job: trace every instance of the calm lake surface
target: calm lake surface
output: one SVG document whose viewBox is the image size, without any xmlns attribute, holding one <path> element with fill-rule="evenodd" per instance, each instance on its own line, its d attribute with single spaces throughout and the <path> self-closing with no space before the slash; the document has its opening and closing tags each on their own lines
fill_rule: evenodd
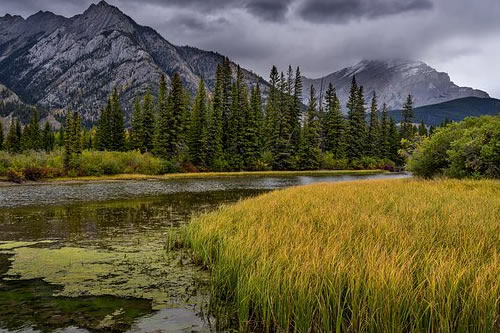
<svg viewBox="0 0 500 333">
<path fill-rule="evenodd" d="M 230 203 L 276 189 L 319 182 L 332 182 L 362 179 L 399 178 L 409 177 L 404 174 L 380 174 L 376 175 L 348 176 L 226 177 L 222 178 L 155 181 L 129 181 L 77 184 L 9 186 L 0 188 L 0 332 L 87 332 L 104 331 L 129 332 L 214 332 L 216 320 L 208 314 L 209 295 L 206 289 L 209 274 L 193 263 L 186 250 L 172 250 L 174 240 L 181 226 L 189 221 L 192 215 L 212 210 L 221 205 Z"/>
</svg>

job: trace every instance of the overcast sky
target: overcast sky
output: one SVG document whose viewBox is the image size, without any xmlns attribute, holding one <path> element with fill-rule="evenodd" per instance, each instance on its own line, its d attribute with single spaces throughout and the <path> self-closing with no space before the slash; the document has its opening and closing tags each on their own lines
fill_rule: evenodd
<svg viewBox="0 0 500 333">
<path fill-rule="evenodd" d="M 500 0 L 157 0 L 108 0 L 110 4 L 116 5 L 140 24 L 153 27 L 173 44 L 194 46 L 204 49 L 217 51 L 228 56 L 235 61 L 267 78 L 270 67 L 273 63 L 284 70 L 289 64 L 301 66 L 303 74 L 313 78 L 325 75 L 364 59 L 406 58 L 424 61 L 438 70 L 448 72 L 455 83 L 484 90 L 500 99 Z M 94 0 L 0 0 L 0 14 L 18 14 L 26 17 L 40 10 L 48 10 L 67 17 L 83 12 Z"/>
</svg>

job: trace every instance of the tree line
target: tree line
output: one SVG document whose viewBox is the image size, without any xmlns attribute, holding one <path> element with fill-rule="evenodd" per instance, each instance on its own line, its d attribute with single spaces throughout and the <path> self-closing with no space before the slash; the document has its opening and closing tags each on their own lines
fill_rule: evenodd
<svg viewBox="0 0 500 333">
<path fill-rule="evenodd" d="M 402 139 L 410 140 L 417 135 L 428 136 L 427 128 L 423 124 L 417 127 L 413 123 L 413 98 L 409 95 L 403 110 L 403 119 L 398 129 L 392 118 L 388 117 L 386 104 L 379 107 L 375 92 L 367 108 L 363 87 L 353 78 L 345 116 L 334 88 L 330 83 L 323 99 L 319 97 L 312 85 L 308 105 L 305 109 L 302 103 L 302 82 L 300 69 L 293 70 L 290 65 L 286 73 L 280 72 L 274 65 L 270 71 L 269 87 L 264 93 L 258 83 L 248 85 L 241 68 L 237 66 L 234 72 L 230 61 L 226 58 L 217 66 L 215 86 L 212 92 L 208 91 L 202 77 L 194 100 L 183 86 L 181 77 L 174 73 L 168 88 L 165 76 L 161 76 L 156 96 L 149 90 L 140 98 L 136 98 L 128 129 L 125 125 L 125 118 L 118 90 L 114 90 L 101 113 L 96 127 L 89 130 L 82 129 L 80 115 L 67 110 L 65 126 L 55 136 L 47 122 L 44 130 L 40 130 L 36 115 L 23 130 L 18 122 L 13 122 L 7 135 L 4 145 L 7 151 L 18 152 L 31 149 L 51 151 L 56 144 L 65 148 L 65 165 L 70 166 L 72 158 L 84 149 L 94 149 L 102 151 L 118 151 L 137 150 L 157 156 L 175 163 L 188 163 L 200 170 L 254 170 L 263 169 L 286 170 L 300 169 L 305 170 L 322 168 L 325 164 L 341 161 L 343 165 L 356 165 L 365 160 L 400 164 L 404 162 L 399 154 Z"/>
</svg>

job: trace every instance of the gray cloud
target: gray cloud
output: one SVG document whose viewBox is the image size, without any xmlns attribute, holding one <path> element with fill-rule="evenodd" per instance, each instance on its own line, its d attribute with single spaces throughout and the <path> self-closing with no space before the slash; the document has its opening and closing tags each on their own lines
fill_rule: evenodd
<svg viewBox="0 0 500 333">
<path fill-rule="evenodd" d="M 352 19 L 367 18 L 375 18 L 390 15 L 398 14 L 410 11 L 423 10 L 428 10 L 433 8 L 433 3 L 429 0 L 312 0 L 310 1 L 304 1 L 299 10 L 299 15 L 305 19 L 314 22 L 322 22 L 343 23 Z"/>
<path fill-rule="evenodd" d="M 268 77 L 270 67 L 274 64 L 283 69 L 299 65 L 306 76 L 315 77 L 325 75 L 363 59 L 408 58 L 424 61 L 439 70 L 448 72 L 456 83 L 488 91 L 493 96 L 500 97 L 500 80 L 493 79 L 500 74 L 500 64 L 497 59 L 500 49 L 500 19 L 500 0 L 469 1 L 465 0 L 260 0 L 107 0 L 141 24 L 153 27 L 174 44 L 188 45 L 219 52 L 228 56 L 245 67 L 255 71 L 264 77 Z M 0 15 L 7 13 L 27 16 L 41 9 L 68 16 L 80 13 L 96 0 L 1 0 Z"/>
</svg>

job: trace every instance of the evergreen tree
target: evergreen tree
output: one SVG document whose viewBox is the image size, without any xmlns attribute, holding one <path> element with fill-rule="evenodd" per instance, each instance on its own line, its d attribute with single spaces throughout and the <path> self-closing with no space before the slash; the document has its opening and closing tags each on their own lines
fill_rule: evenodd
<svg viewBox="0 0 500 333">
<path fill-rule="evenodd" d="M 82 153 L 82 141 L 81 130 L 82 132 L 81 125 L 81 120 L 80 116 L 78 112 L 73 112 L 71 126 L 72 135 L 71 133 L 72 141 L 72 146 L 73 144 L 72 150 L 73 154 L 74 154 L 78 155 Z"/>
<path fill-rule="evenodd" d="M 349 99 L 347 104 L 348 112 L 348 118 L 347 133 L 346 137 L 347 141 L 347 156 L 351 161 L 360 158 L 364 155 L 366 148 L 365 149 L 366 137 L 366 112 L 364 106 L 364 101 L 363 88 L 358 86 L 355 77 L 353 76 Z"/>
<path fill-rule="evenodd" d="M 180 76 L 176 73 L 172 78 L 172 88 L 168 98 L 169 115 L 170 113 L 168 128 L 168 135 L 169 141 L 167 147 L 167 156 L 172 159 L 178 157 L 180 153 L 182 153 L 185 147 L 185 135 L 184 135 L 186 111 L 186 103 L 184 91 Z M 146 103 L 144 103 L 143 108 L 144 116 L 146 113 Z"/>
<path fill-rule="evenodd" d="M 208 164 L 207 162 L 208 130 L 208 104 L 204 81 L 201 78 L 192 111 L 188 137 L 189 149 L 189 155 L 193 164 L 202 168 L 207 168 Z"/>
<path fill-rule="evenodd" d="M 112 96 L 111 101 L 111 121 L 110 125 L 111 135 L 110 150 L 117 151 L 125 151 L 125 138 L 124 115 L 120 102 L 119 95 L 117 89 L 115 89 Z"/>
<path fill-rule="evenodd" d="M 142 135 L 141 141 L 139 149 L 144 153 L 147 152 L 151 152 L 153 149 L 153 140 L 155 129 L 155 120 L 154 101 L 149 89 L 148 89 L 143 99 L 141 115 L 141 119 L 142 123 L 141 125 Z"/>
<path fill-rule="evenodd" d="M 213 97 L 212 107 L 210 109 L 210 117 L 208 136 L 207 156 L 207 160 L 211 168 L 218 170 L 222 168 L 223 160 L 223 123 L 224 101 L 223 91 L 224 77 L 223 69 L 222 65 L 218 65 L 216 72 L 216 82 Z"/>
<path fill-rule="evenodd" d="M 341 159 L 345 157 L 345 122 L 341 110 L 340 103 L 333 85 L 330 83 L 326 92 L 326 112 L 324 122 L 325 143 L 324 144 L 325 150 L 332 153 L 335 159 Z"/>
<path fill-rule="evenodd" d="M 309 104 L 306 114 L 306 118 L 304 123 L 301 153 L 301 165 L 303 169 L 318 169 L 320 165 L 321 152 L 320 147 L 320 127 L 315 90 L 313 85 L 311 84 Z"/>
<path fill-rule="evenodd" d="M 160 80 L 158 97 L 157 104 L 157 120 L 155 128 L 155 133 L 153 145 L 154 146 L 153 151 L 155 155 L 162 157 L 167 157 L 167 148 L 169 140 L 168 134 L 169 134 L 168 128 L 169 124 L 170 117 L 168 105 L 168 100 L 166 84 L 166 80 L 164 75 L 162 75 Z M 138 105 L 138 101 L 136 101 L 137 114 L 140 115 L 140 105 Z M 137 127 L 141 127 L 142 125 L 137 125 Z"/>
<path fill-rule="evenodd" d="M 382 113 L 380 127 L 380 136 L 379 141 L 380 153 L 380 157 L 383 158 L 390 158 L 389 154 L 390 150 L 390 146 L 389 133 L 390 135 L 389 127 L 389 123 L 386 104 L 384 102 L 382 109 Z"/>
<path fill-rule="evenodd" d="M 135 100 L 133 113 L 132 114 L 131 123 L 130 140 L 130 144 L 132 149 L 137 149 L 143 152 L 144 133 L 142 108 L 141 103 L 138 96 Z M 163 120 L 161 119 L 158 121 L 160 122 Z"/>
<path fill-rule="evenodd" d="M 64 147 L 65 134 L 64 131 L 64 126 L 60 126 L 58 133 L 57 140 L 57 146 L 60 147 Z"/>
<path fill-rule="evenodd" d="M 3 125 L 1 121 L 0 122 L 0 151 L 4 149 L 4 136 Z"/>
<path fill-rule="evenodd" d="M 279 107 L 279 76 L 277 68 L 274 65 L 271 70 L 269 84 L 270 82 L 269 94 L 267 99 L 265 112 L 264 135 L 265 140 L 264 146 L 266 151 L 272 151 L 274 143 L 276 140 L 276 133 L 278 133 L 277 127 L 277 122 L 278 118 L 277 115 Z"/>
<path fill-rule="evenodd" d="M 297 66 L 294 83 L 293 100 L 293 104 L 292 111 L 290 119 L 291 141 L 295 154 L 298 154 L 300 146 L 300 132 L 301 130 L 300 125 L 302 110 L 302 79 L 299 66 L 298 68 Z"/>
<path fill-rule="evenodd" d="M 252 87 L 250 101 L 250 105 L 244 121 L 244 159 L 246 168 L 253 168 L 261 154 L 260 145 L 260 138 L 262 122 L 262 101 L 260 87 L 258 82 L 255 87 Z"/>
<path fill-rule="evenodd" d="M 222 80 L 222 95 L 221 93 L 222 101 L 222 135 L 223 149 L 224 153 L 227 153 L 232 143 L 233 138 L 231 137 L 231 133 L 229 127 L 229 123 L 231 115 L 232 97 L 233 94 L 232 89 L 232 73 L 231 64 L 228 58 L 225 57 L 222 64 L 221 78 Z"/>
<path fill-rule="evenodd" d="M 399 155 L 399 151 L 401 147 L 401 139 L 400 134 L 394 121 L 392 118 L 390 118 L 388 130 L 389 140 L 389 147 L 388 158 L 397 164 L 401 164 L 401 159 Z"/>
<path fill-rule="evenodd" d="M 272 149 L 274 162 L 273 163 L 273 169 L 280 170 L 290 169 L 291 165 L 292 151 L 290 129 L 290 114 L 291 116 L 290 108 L 292 105 L 292 101 L 291 96 L 287 93 L 292 89 L 288 87 L 288 83 L 283 73 L 281 73 L 281 77 L 279 83 L 278 108 L 276 111 L 273 138 L 273 144 Z"/>
<path fill-rule="evenodd" d="M 54 134 L 48 121 L 45 124 L 42 134 L 42 141 L 41 139 L 42 144 L 42 148 L 44 151 L 49 152 L 53 150 L 54 148 L 55 143 L 55 139 Z"/>
<path fill-rule="evenodd" d="M 11 123 L 6 139 L 5 140 L 5 148 L 8 152 L 13 153 L 19 153 L 21 150 L 19 136 L 17 132 L 18 128 L 18 122 L 16 122 L 13 117 Z"/>
<path fill-rule="evenodd" d="M 367 152 L 369 156 L 374 157 L 380 157 L 381 155 L 380 135 L 379 116 L 378 106 L 377 101 L 377 97 L 374 91 L 371 103 L 370 114 L 370 120 L 368 132 L 367 143 L 368 150 Z"/>
<path fill-rule="evenodd" d="M 108 98 L 107 104 L 102 111 L 98 122 L 97 131 L 97 148 L 99 151 L 112 150 L 113 144 L 112 121 L 113 106 L 112 99 Z M 67 132 L 69 128 L 67 123 L 65 127 L 66 133 L 66 141 L 71 134 Z M 72 143 L 65 144 L 65 147 L 68 147 L 68 145 L 72 145 Z"/>
<path fill-rule="evenodd" d="M 423 136 L 428 136 L 428 132 L 426 127 L 423 121 L 422 119 L 422 121 L 418 128 L 418 132 L 419 136 L 425 137 Z"/>
<path fill-rule="evenodd" d="M 73 119 L 72 114 L 69 108 L 66 112 L 65 127 L 64 153 L 64 165 L 66 169 L 69 169 L 71 164 L 72 157 L 74 152 L 74 142 Z"/>
<path fill-rule="evenodd" d="M 401 131 L 401 137 L 405 139 L 410 139 L 412 138 L 414 129 L 413 128 L 413 99 L 411 95 L 408 95 L 407 101 L 406 102 L 403 107 L 402 116 L 402 120 L 400 129 Z"/>
</svg>

